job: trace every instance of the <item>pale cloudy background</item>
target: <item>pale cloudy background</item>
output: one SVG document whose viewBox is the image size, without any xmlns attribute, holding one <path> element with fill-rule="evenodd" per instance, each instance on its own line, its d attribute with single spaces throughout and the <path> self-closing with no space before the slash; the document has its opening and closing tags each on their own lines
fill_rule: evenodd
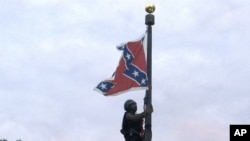
<svg viewBox="0 0 250 141">
<path fill-rule="evenodd" d="M 23 0 L 0 0 L 0 129 L 0 139 L 6 138 L 10 141 L 18 139 L 25 141 L 98 141 L 102 140 L 113 141 L 123 140 L 120 130 L 123 113 L 123 104 L 126 99 L 132 98 L 138 102 L 138 112 L 142 111 L 144 91 L 131 92 L 115 97 L 105 97 L 92 90 L 100 81 L 111 76 L 116 67 L 121 54 L 116 49 L 116 45 L 127 41 L 136 39 L 142 35 L 146 28 L 144 7 L 148 1 L 140 0 Z M 250 124 L 250 94 L 250 56 L 250 20 L 249 16 L 250 10 L 250 0 L 155 0 L 156 9 L 155 16 L 155 24 L 153 28 L 153 104 L 155 110 L 153 114 L 153 141 L 229 141 L 229 124 Z"/>
</svg>

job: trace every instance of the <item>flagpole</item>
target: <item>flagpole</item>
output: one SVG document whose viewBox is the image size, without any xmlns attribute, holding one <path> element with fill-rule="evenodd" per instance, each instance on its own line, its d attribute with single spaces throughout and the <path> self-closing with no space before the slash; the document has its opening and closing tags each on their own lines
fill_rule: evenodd
<svg viewBox="0 0 250 141">
<path fill-rule="evenodd" d="M 145 23 L 147 26 L 147 70 L 148 80 L 149 88 L 146 92 L 144 100 L 144 105 L 152 105 L 152 25 L 154 25 L 154 15 L 152 14 L 155 10 L 155 8 L 154 4 L 148 4 L 145 9 L 148 14 L 146 15 L 145 19 Z M 151 129 L 152 125 L 151 120 L 152 122 L 152 117 L 151 113 L 149 114 L 147 114 L 145 118 L 145 132 L 144 141 L 151 141 L 152 139 L 152 131 Z"/>
</svg>

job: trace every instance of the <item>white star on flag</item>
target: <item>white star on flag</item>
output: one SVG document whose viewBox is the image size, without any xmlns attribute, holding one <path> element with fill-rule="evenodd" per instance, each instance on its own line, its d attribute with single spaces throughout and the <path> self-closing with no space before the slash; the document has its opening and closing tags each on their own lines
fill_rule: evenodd
<svg viewBox="0 0 250 141">
<path fill-rule="evenodd" d="M 141 84 L 145 84 L 146 80 L 147 79 L 142 79 Z"/>
<path fill-rule="evenodd" d="M 130 55 L 128 54 L 127 53 L 126 58 L 129 60 L 130 59 Z"/>
<path fill-rule="evenodd" d="M 139 74 L 137 71 L 136 71 L 134 71 L 133 74 L 135 77 L 140 75 Z"/>
<path fill-rule="evenodd" d="M 104 84 L 102 83 L 100 87 L 103 89 L 106 89 L 106 84 Z"/>
</svg>

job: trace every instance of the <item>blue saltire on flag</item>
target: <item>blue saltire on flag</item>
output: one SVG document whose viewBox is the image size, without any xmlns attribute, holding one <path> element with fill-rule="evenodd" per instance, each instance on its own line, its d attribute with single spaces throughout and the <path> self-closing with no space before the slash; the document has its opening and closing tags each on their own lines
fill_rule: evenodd
<svg viewBox="0 0 250 141">
<path fill-rule="evenodd" d="M 143 37 L 136 41 L 131 41 L 124 44 L 118 46 L 117 49 L 121 51 L 122 51 L 122 56 L 117 67 L 115 72 L 111 78 L 103 81 L 98 84 L 95 89 L 97 91 L 105 95 L 106 96 L 113 95 L 117 95 L 131 90 L 140 89 L 144 89 L 144 90 L 148 88 L 147 67 L 146 59 L 147 49 L 147 38 L 146 33 Z"/>
</svg>

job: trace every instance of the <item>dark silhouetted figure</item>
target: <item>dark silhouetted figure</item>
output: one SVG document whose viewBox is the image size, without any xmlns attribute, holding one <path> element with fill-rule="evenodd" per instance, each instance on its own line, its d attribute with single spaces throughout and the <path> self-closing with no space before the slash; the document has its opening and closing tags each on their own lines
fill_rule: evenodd
<svg viewBox="0 0 250 141">
<path fill-rule="evenodd" d="M 154 112 L 153 111 L 153 109 L 151 105 L 145 107 L 143 112 L 139 114 L 136 114 L 137 108 L 137 103 L 133 100 L 129 99 L 124 103 L 124 107 L 125 111 L 123 119 L 121 133 L 123 134 L 126 141 L 143 141 L 144 130 L 143 129 L 143 119 L 146 115 L 146 114 Z"/>
</svg>

